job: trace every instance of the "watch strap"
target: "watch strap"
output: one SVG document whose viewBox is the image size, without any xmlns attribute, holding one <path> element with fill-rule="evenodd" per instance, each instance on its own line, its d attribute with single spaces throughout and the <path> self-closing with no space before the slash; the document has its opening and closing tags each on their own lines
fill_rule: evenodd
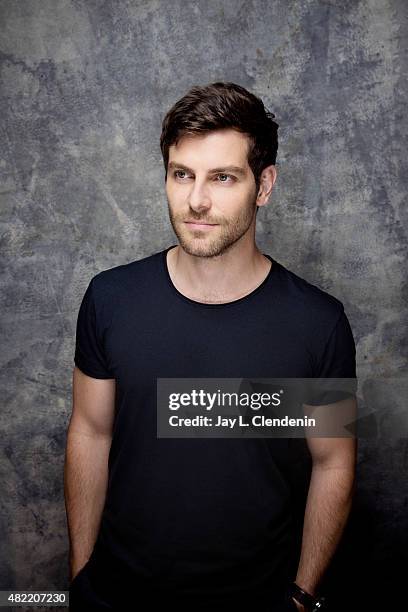
<svg viewBox="0 0 408 612">
<path fill-rule="evenodd" d="M 296 584 L 296 582 L 292 582 L 289 586 L 288 591 L 288 596 L 292 597 L 305 607 L 306 610 L 313 612 L 314 610 L 318 610 L 322 608 L 323 598 L 317 598 L 307 592 Z"/>
</svg>

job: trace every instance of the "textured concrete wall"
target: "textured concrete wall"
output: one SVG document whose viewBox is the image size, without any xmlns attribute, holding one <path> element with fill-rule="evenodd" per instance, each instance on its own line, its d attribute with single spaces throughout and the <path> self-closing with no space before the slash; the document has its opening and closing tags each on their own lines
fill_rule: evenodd
<svg viewBox="0 0 408 612">
<path fill-rule="evenodd" d="M 343 300 L 357 341 L 359 377 L 363 380 L 407 375 L 407 277 L 406 136 L 407 57 L 408 21 L 405 0 L 292 0 L 198 0 L 192 1 L 2 0 L 0 4 L 1 114 L 1 221 L 2 389 L 0 465 L 0 588 L 67 588 L 67 545 L 62 476 L 65 433 L 71 407 L 71 379 L 76 313 L 88 280 L 97 271 L 143 257 L 175 242 L 167 214 L 159 139 L 162 118 L 169 106 L 193 85 L 220 80 L 236 81 L 262 97 L 281 125 L 277 183 L 270 205 L 258 213 L 258 246 L 294 271 Z M 348 565 L 386 586 L 406 556 L 408 491 L 404 472 L 407 468 L 407 440 L 360 441 L 358 496 L 339 571 Z"/>
</svg>

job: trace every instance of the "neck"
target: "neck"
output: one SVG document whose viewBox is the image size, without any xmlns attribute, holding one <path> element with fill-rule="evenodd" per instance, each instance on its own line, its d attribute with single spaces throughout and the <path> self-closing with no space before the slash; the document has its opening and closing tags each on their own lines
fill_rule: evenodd
<svg viewBox="0 0 408 612">
<path fill-rule="evenodd" d="M 169 251 L 167 255 L 168 270 L 173 283 L 179 291 L 188 297 L 202 302 L 219 303 L 233 301 L 250 293 L 260 285 L 269 273 L 271 266 L 271 261 L 260 252 L 255 243 L 248 248 L 233 247 L 221 255 L 214 257 L 200 257 L 188 254 L 180 245 Z"/>
</svg>

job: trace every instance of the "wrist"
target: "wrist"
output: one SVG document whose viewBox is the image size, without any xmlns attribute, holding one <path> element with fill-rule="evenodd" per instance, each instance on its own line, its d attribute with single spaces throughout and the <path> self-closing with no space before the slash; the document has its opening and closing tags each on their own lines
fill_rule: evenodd
<svg viewBox="0 0 408 612">
<path fill-rule="evenodd" d="M 295 582 L 292 582 L 288 588 L 288 595 L 294 602 L 299 611 L 300 612 L 317 612 L 324 607 L 324 597 L 316 597 L 314 592 L 312 593 L 308 592 Z"/>
<path fill-rule="evenodd" d="M 317 586 L 315 581 L 302 580 L 301 578 L 297 578 L 292 582 L 300 589 L 313 597 L 317 597 Z"/>
</svg>

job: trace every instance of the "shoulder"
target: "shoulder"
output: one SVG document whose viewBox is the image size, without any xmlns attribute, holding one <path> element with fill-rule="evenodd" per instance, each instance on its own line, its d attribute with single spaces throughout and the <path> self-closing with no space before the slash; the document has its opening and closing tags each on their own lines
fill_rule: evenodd
<svg viewBox="0 0 408 612">
<path fill-rule="evenodd" d="M 295 273 L 287 268 L 279 262 L 275 262 L 277 265 L 276 276 L 279 283 L 279 297 L 287 313 L 291 315 L 293 321 L 297 321 L 300 326 L 315 329 L 320 329 L 324 328 L 327 331 L 333 328 L 339 320 L 344 312 L 344 307 L 341 300 L 321 287 Z"/>
<path fill-rule="evenodd" d="M 306 346 L 310 356 L 313 375 L 319 377 L 355 377 L 355 345 L 353 335 L 342 301 L 337 297 L 324 289 L 289 270 L 281 264 L 277 265 L 277 299 L 281 301 L 279 311 L 283 323 L 287 325 L 293 335 Z"/>
<path fill-rule="evenodd" d="M 96 299 L 105 301 L 118 299 L 122 295 L 130 289 L 138 288 L 139 290 L 151 283 L 158 270 L 162 252 L 157 252 L 137 260 L 136 260 L 107 269 L 101 271 L 92 277 L 90 283 Z"/>
</svg>

